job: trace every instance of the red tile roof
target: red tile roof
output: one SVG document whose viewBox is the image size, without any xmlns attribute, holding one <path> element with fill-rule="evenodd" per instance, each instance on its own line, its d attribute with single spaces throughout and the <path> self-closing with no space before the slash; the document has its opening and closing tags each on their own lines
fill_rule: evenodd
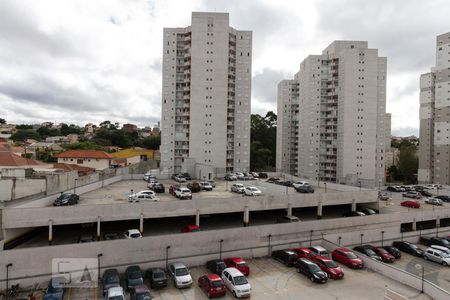
<svg viewBox="0 0 450 300">
<path fill-rule="evenodd" d="M 41 165 L 42 163 L 38 161 L 31 159 L 25 158 L 15 154 L 9 151 L 5 151 L 4 149 L 0 149 L 0 166 L 22 166 L 37 165 Z"/>
<path fill-rule="evenodd" d="M 57 158 L 85 158 L 104 159 L 113 159 L 114 157 L 108 153 L 104 152 L 105 151 L 93 150 L 70 150 L 66 151 L 56 155 Z"/>
<path fill-rule="evenodd" d="M 60 169 L 64 171 L 65 172 L 74 171 L 78 171 L 79 174 L 83 174 L 86 175 L 95 172 L 96 170 L 97 169 L 93 168 L 81 166 L 74 164 L 54 163 L 53 166 L 56 169 Z"/>
</svg>

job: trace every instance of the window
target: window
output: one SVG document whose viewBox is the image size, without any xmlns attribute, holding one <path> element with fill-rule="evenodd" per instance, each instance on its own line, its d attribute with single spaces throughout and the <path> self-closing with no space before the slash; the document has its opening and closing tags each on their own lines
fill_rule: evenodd
<svg viewBox="0 0 450 300">
<path fill-rule="evenodd" d="M 81 159 L 77 159 L 77 164 L 83 164 L 83 160 Z"/>
</svg>

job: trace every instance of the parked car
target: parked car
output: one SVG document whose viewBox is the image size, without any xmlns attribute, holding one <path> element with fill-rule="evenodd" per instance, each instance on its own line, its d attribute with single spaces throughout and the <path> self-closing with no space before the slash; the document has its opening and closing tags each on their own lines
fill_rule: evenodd
<svg viewBox="0 0 450 300">
<path fill-rule="evenodd" d="M 215 274 L 207 274 L 209 275 L 204 275 L 200 277 L 199 276 L 198 283 L 199 287 L 206 293 L 208 298 L 217 297 L 221 297 L 225 295 L 226 293 L 226 288 L 223 281 L 219 275 Z"/>
<path fill-rule="evenodd" d="M 192 199 L 192 194 L 190 189 L 186 188 L 183 188 L 181 187 L 175 190 L 175 196 L 180 199 Z"/>
<path fill-rule="evenodd" d="M 400 192 L 400 189 L 398 187 L 394 186 L 388 186 L 387 189 L 387 191 L 394 192 Z"/>
<path fill-rule="evenodd" d="M 183 183 L 187 181 L 186 178 L 181 175 L 178 175 L 174 177 L 174 180 L 179 183 Z"/>
<path fill-rule="evenodd" d="M 234 192 L 243 194 L 244 193 L 244 189 L 245 189 L 244 185 L 240 183 L 233 183 L 231 187 L 231 191 Z"/>
<path fill-rule="evenodd" d="M 346 248 L 338 248 L 332 251 L 332 259 L 341 263 L 353 269 L 361 269 L 364 267 L 364 263 L 362 259 L 360 259 L 355 253 L 350 250 Z"/>
<path fill-rule="evenodd" d="M 143 175 L 143 180 L 147 181 L 147 182 L 151 180 L 152 179 L 156 180 L 156 177 L 153 175 L 151 175 L 153 174 L 148 172 Z"/>
<path fill-rule="evenodd" d="M 300 220 L 299 218 L 295 216 L 290 216 L 286 215 L 284 216 L 278 217 L 276 221 L 278 223 L 287 223 L 300 222 Z"/>
<path fill-rule="evenodd" d="M 328 250 L 321 246 L 312 246 L 308 248 L 312 251 L 312 253 L 315 255 L 324 256 L 329 257 L 329 253 Z"/>
<path fill-rule="evenodd" d="M 243 172 L 244 177 L 243 180 L 254 180 L 254 178 L 252 174 L 247 172 Z"/>
<path fill-rule="evenodd" d="M 80 197 L 76 194 L 72 193 L 61 193 L 61 195 L 57 197 L 53 204 L 55 206 L 60 206 L 73 205 L 78 204 L 79 198 Z"/>
<path fill-rule="evenodd" d="M 200 230 L 200 227 L 194 224 L 192 224 L 184 226 L 181 230 L 182 233 L 197 232 L 201 231 Z"/>
<path fill-rule="evenodd" d="M 192 179 L 189 173 L 185 172 L 180 175 L 185 178 L 187 180 L 192 180 Z"/>
<path fill-rule="evenodd" d="M 295 251 L 299 259 L 300 258 L 306 258 L 310 259 L 316 255 L 311 249 L 304 247 L 300 248 L 294 248 L 291 250 Z"/>
<path fill-rule="evenodd" d="M 413 244 L 406 241 L 394 241 L 392 245 L 401 251 L 402 251 L 415 256 L 422 257 L 424 253 L 419 247 Z"/>
<path fill-rule="evenodd" d="M 152 289 L 166 287 L 167 285 L 167 279 L 166 272 L 161 268 L 152 268 L 148 270 L 147 269 L 145 276 L 148 279 L 150 286 Z"/>
<path fill-rule="evenodd" d="M 200 183 L 196 182 L 196 181 L 192 182 L 191 182 L 187 184 L 187 188 L 191 190 L 192 193 L 196 193 L 201 191 L 202 187 L 201 187 Z"/>
<path fill-rule="evenodd" d="M 283 180 L 285 181 L 278 181 L 277 184 L 289 187 L 292 187 L 293 181 L 287 180 Z"/>
<path fill-rule="evenodd" d="M 174 196 L 175 196 L 175 193 L 176 189 L 180 188 L 180 185 L 176 184 L 175 185 L 171 185 L 169 188 L 169 193 Z"/>
<path fill-rule="evenodd" d="M 272 251 L 271 257 L 279 261 L 289 267 L 293 266 L 298 258 L 298 256 L 295 251 L 287 249 L 283 250 L 278 250 Z"/>
<path fill-rule="evenodd" d="M 102 278 L 103 296 L 105 296 L 109 288 L 116 287 L 120 286 L 120 277 L 118 272 L 117 269 L 108 269 L 104 271 Z"/>
<path fill-rule="evenodd" d="M 328 276 L 326 272 L 322 271 L 318 265 L 314 263 L 310 260 L 305 258 L 299 258 L 295 264 L 298 273 L 301 273 L 307 277 L 313 282 L 322 283 L 326 283 L 328 279 Z"/>
<path fill-rule="evenodd" d="M 125 284 L 128 291 L 132 288 L 143 284 L 143 275 L 141 270 L 139 266 L 137 265 L 127 266 L 125 273 Z"/>
<path fill-rule="evenodd" d="M 446 253 L 449 254 L 450 254 L 450 249 L 446 247 L 437 245 L 431 245 L 430 248 L 436 249 Z"/>
<path fill-rule="evenodd" d="M 238 181 L 239 180 L 245 180 L 245 177 L 243 173 L 241 172 L 236 172 L 234 173 Z"/>
<path fill-rule="evenodd" d="M 120 286 L 116 287 L 113 287 L 107 290 L 106 300 L 125 300 L 125 296 L 123 288 Z"/>
<path fill-rule="evenodd" d="M 443 201 L 441 199 L 437 198 L 429 198 L 425 200 L 425 203 L 438 206 L 442 206 L 443 205 Z"/>
<path fill-rule="evenodd" d="M 156 193 L 165 193 L 165 188 L 163 184 L 158 182 L 156 183 L 150 184 L 149 182 L 148 187 L 148 188 Z"/>
<path fill-rule="evenodd" d="M 65 290 L 63 286 L 65 282 L 65 278 L 63 277 L 52 277 L 49 282 L 43 298 L 45 300 L 63 300 L 65 292 Z"/>
<path fill-rule="evenodd" d="M 123 239 L 124 237 L 124 236 L 118 233 L 105 233 L 103 237 L 104 240 L 110 240 Z"/>
<path fill-rule="evenodd" d="M 395 261 L 395 257 L 388 252 L 388 251 L 381 247 L 372 247 L 372 249 L 380 258 L 381 256 L 382 261 L 386 263 L 392 263 Z"/>
<path fill-rule="evenodd" d="M 142 285 L 135 286 L 134 288 L 130 289 L 130 300 L 151 300 L 152 298 L 151 293 L 150 295 L 150 290 L 146 285 L 142 284 Z"/>
<path fill-rule="evenodd" d="M 313 258 L 312 261 L 318 265 L 322 271 L 326 272 L 329 278 L 334 279 L 341 279 L 344 277 L 344 273 L 342 269 L 331 259 L 327 257 L 318 255 Z"/>
<path fill-rule="evenodd" d="M 420 193 L 413 191 L 408 191 L 404 193 L 403 192 L 402 196 L 407 198 L 420 199 L 421 197 Z"/>
<path fill-rule="evenodd" d="M 446 238 L 438 237 L 431 237 L 421 236 L 420 239 L 420 243 L 429 247 L 433 245 L 436 245 L 445 247 L 450 249 L 450 243 Z"/>
<path fill-rule="evenodd" d="M 96 239 L 94 235 L 89 233 L 84 233 L 80 235 L 78 239 L 78 243 L 85 243 L 94 242 Z"/>
<path fill-rule="evenodd" d="M 262 179 L 267 179 L 268 178 L 268 174 L 264 172 L 259 172 L 258 175 L 259 178 Z"/>
<path fill-rule="evenodd" d="M 424 259 L 427 260 L 433 261 L 441 264 L 445 266 L 446 266 L 450 265 L 450 256 L 448 253 L 441 251 L 437 249 L 431 248 L 427 248 L 423 256 Z"/>
<path fill-rule="evenodd" d="M 216 186 L 216 182 L 213 180 L 207 180 L 207 181 L 214 189 Z"/>
<path fill-rule="evenodd" d="M 401 252 L 396 247 L 392 246 L 383 246 L 384 249 L 397 259 L 400 259 L 401 257 Z"/>
<path fill-rule="evenodd" d="M 231 173 L 229 173 L 225 175 L 224 179 L 228 181 L 236 181 L 237 179 L 236 175 Z"/>
<path fill-rule="evenodd" d="M 295 190 L 300 193 L 314 193 L 314 189 L 311 185 L 307 184 L 303 185 L 300 186 L 296 187 L 295 186 Z"/>
<path fill-rule="evenodd" d="M 127 239 L 142 238 L 142 235 L 140 231 L 136 229 L 129 229 L 131 230 L 127 230 L 124 234 L 124 237 Z"/>
<path fill-rule="evenodd" d="M 390 198 L 387 192 L 379 192 L 378 197 L 380 200 L 385 201 L 389 200 Z"/>
<path fill-rule="evenodd" d="M 252 186 L 248 186 L 244 188 L 244 195 L 249 196 L 261 196 L 262 194 L 262 192 L 257 188 Z"/>
<path fill-rule="evenodd" d="M 299 188 L 298 187 L 306 185 L 310 185 L 308 182 L 304 181 L 297 181 L 299 182 L 295 182 L 291 185 L 295 188 Z"/>
<path fill-rule="evenodd" d="M 359 211 L 349 211 L 351 212 L 347 212 L 343 214 L 343 217 L 350 217 L 361 216 L 365 216 L 365 214 L 363 212 Z"/>
<path fill-rule="evenodd" d="M 259 173 L 255 172 L 250 172 L 253 177 L 255 178 L 259 178 L 259 176 L 260 178 Z"/>
<path fill-rule="evenodd" d="M 364 213 L 366 215 L 374 215 L 378 213 L 378 211 L 374 209 L 366 207 L 357 207 L 358 211 Z"/>
<path fill-rule="evenodd" d="M 422 189 L 418 190 L 418 192 L 423 196 L 427 197 L 431 197 L 433 196 L 432 193 L 429 192 L 429 191 Z"/>
<path fill-rule="evenodd" d="M 133 193 L 128 196 L 128 201 L 131 202 L 137 202 L 149 200 L 152 201 L 158 201 L 158 197 L 157 199 L 156 194 L 153 190 L 144 190 L 136 193 Z"/>
<path fill-rule="evenodd" d="M 221 275 L 224 269 L 228 268 L 227 267 L 223 260 L 219 259 L 213 259 L 215 260 L 211 260 L 206 263 L 206 267 L 209 271 L 218 275 Z"/>
<path fill-rule="evenodd" d="M 450 196 L 443 195 L 439 195 L 434 197 L 435 198 L 437 198 L 443 201 L 444 202 L 450 202 Z"/>
<path fill-rule="evenodd" d="M 202 181 L 204 182 L 200 182 L 201 190 L 210 191 L 212 191 L 213 190 L 213 186 L 208 182 L 206 181 Z"/>
<path fill-rule="evenodd" d="M 168 271 L 169 275 L 173 278 L 174 284 L 176 288 L 182 288 L 191 287 L 193 281 L 190 273 L 189 270 L 183 263 L 179 262 L 174 262 L 169 265 Z"/>
<path fill-rule="evenodd" d="M 400 205 L 405 207 L 416 208 L 420 208 L 420 203 L 416 201 L 412 200 L 407 200 L 402 202 L 401 201 Z"/>
<path fill-rule="evenodd" d="M 377 260 L 382 261 L 382 258 L 373 251 L 371 246 L 365 245 L 361 246 L 357 246 L 353 248 L 353 250 L 357 251 L 369 257 Z"/>
<path fill-rule="evenodd" d="M 231 267 L 225 269 L 222 274 L 222 279 L 225 285 L 229 290 L 235 298 L 248 297 L 251 295 L 251 287 L 246 277 L 237 269 Z"/>
<path fill-rule="evenodd" d="M 271 183 L 275 183 L 279 181 L 280 181 L 280 179 L 276 177 L 271 177 L 267 179 L 266 182 Z"/>
<path fill-rule="evenodd" d="M 250 272 L 250 268 L 248 264 L 245 261 L 245 260 L 240 257 L 232 257 L 230 258 L 226 258 L 225 257 L 224 262 L 228 268 L 235 268 L 241 272 L 246 276 L 249 276 Z"/>
</svg>

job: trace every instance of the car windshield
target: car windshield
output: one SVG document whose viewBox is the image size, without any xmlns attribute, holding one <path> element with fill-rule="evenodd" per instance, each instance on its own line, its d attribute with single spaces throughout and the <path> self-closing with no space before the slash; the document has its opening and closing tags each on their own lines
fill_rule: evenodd
<svg viewBox="0 0 450 300">
<path fill-rule="evenodd" d="M 346 252 L 345 254 L 347 258 L 351 259 L 355 259 L 358 257 L 352 252 Z"/>
<path fill-rule="evenodd" d="M 211 282 L 211 284 L 212 286 L 218 288 L 216 287 L 220 287 L 224 285 L 223 281 L 221 280 L 215 280 Z"/>
<path fill-rule="evenodd" d="M 129 279 L 140 279 L 142 276 L 140 272 L 139 271 L 136 271 L 131 273 L 130 272 Z"/>
<path fill-rule="evenodd" d="M 123 296 L 111 296 L 113 297 L 108 297 L 108 300 L 124 300 Z"/>
<path fill-rule="evenodd" d="M 175 270 L 175 275 L 178 276 L 184 276 L 189 274 L 188 270 L 185 268 L 179 268 Z"/>
<path fill-rule="evenodd" d="M 70 198 L 70 194 L 63 194 L 58 198 L 61 199 L 66 199 Z"/>
<path fill-rule="evenodd" d="M 329 268 L 336 268 L 338 267 L 336 263 L 333 261 L 331 260 L 327 261 L 329 260 L 325 261 L 324 260 L 324 264 Z"/>
<path fill-rule="evenodd" d="M 258 189 L 254 187 L 249 187 L 248 189 L 252 191 L 258 191 Z"/>
<path fill-rule="evenodd" d="M 109 275 L 111 276 L 107 276 L 105 279 L 105 283 L 109 284 L 114 283 L 119 283 L 119 281 L 120 281 L 118 277 L 114 275 Z"/>
<path fill-rule="evenodd" d="M 136 295 L 136 299 L 139 300 L 148 300 L 152 299 L 150 297 L 150 293 L 146 292 L 145 293 L 139 294 Z"/>
<path fill-rule="evenodd" d="M 244 262 L 240 262 L 242 263 L 238 263 L 237 266 L 239 268 L 244 268 L 248 265 Z"/>
<path fill-rule="evenodd" d="M 142 236 L 138 233 L 134 233 L 130 235 L 130 237 L 134 238 L 138 238 Z"/>
<path fill-rule="evenodd" d="M 166 275 L 162 272 L 157 272 L 153 273 L 153 278 L 156 279 L 164 278 L 165 276 Z"/>
<path fill-rule="evenodd" d="M 311 272 L 317 272 L 321 270 L 317 265 L 313 264 L 309 264 L 309 268 Z"/>
<path fill-rule="evenodd" d="M 378 248 L 378 251 L 382 254 L 388 254 L 388 253 L 385 249 L 381 248 Z"/>
<path fill-rule="evenodd" d="M 248 282 L 245 276 L 237 276 L 235 277 L 234 278 L 234 283 L 236 286 L 239 285 L 243 285 L 248 283 Z"/>
<path fill-rule="evenodd" d="M 365 253 L 370 256 L 376 256 L 376 254 L 373 250 L 369 249 L 365 249 Z"/>
</svg>

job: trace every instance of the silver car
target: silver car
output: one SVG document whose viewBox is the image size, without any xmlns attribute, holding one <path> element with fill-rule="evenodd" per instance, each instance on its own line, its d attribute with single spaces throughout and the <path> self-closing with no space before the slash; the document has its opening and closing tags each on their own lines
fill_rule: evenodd
<svg viewBox="0 0 450 300">
<path fill-rule="evenodd" d="M 438 250 L 434 248 L 427 248 L 425 252 L 423 258 L 426 260 L 434 261 L 446 266 L 450 265 L 450 255 L 442 251 Z"/>
<path fill-rule="evenodd" d="M 425 203 L 434 205 L 441 206 L 443 205 L 443 201 L 441 199 L 435 198 L 429 198 L 425 200 Z"/>
</svg>

